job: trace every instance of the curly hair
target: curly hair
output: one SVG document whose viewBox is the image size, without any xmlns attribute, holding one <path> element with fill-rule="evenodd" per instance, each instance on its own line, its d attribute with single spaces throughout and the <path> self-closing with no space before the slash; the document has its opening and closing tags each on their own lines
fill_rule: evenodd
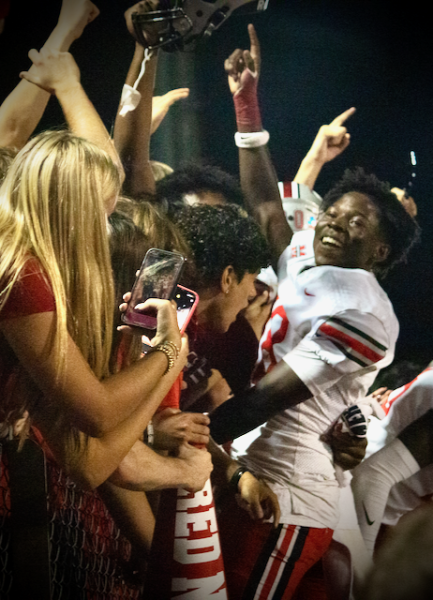
<svg viewBox="0 0 433 600">
<path fill-rule="evenodd" d="M 416 221 L 408 214 L 391 189 L 389 183 L 381 181 L 373 174 L 367 174 L 361 167 L 352 170 L 348 169 L 344 172 L 343 176 L 327 193 L 324 197 L 321 206 L 321 210 L 325 211 L 345 194 L 352 192 L 356 192 L 366 195 L 374 204 L 378 212 L 380 230 L 385 242 L 390 245 L 390 251 L 387 259 L 375 268 L 378 275 L 384 276 L 398 263 L 407 261 L 407 257 L 413 245 L 419 241 L 420 235 L 420 228 Z"/>
<path fill-rule="evenodd" d="M 221 194 L 228 203 L 232 203 L 243 206 L 243 195 L 238 180 L 228 173 L 216 166 L 187 163 L 162 179 L 156 182 L 156 201 L 164 206 L 169 214 L 172 215 L 182 208 L 185 204 L 184 199 L 185 194 L 208 192 Z"/>
<path fill-rule="evenodd" d="M 266 241 L 257 223 L 238 206 L 231 204 L 219 206 L 202 205 L 186 206 L 176 215 L 176 225 L 180 230 L 190 247 L 195 267 L 194 281 L 186 283 L 198 289 L 202 289 L 219 283 L 222 274 L 227 266 L 232 266 L 239 282 L 246 273 L 254 273 L 270 264 L 270 252 Z"/>
</svg>

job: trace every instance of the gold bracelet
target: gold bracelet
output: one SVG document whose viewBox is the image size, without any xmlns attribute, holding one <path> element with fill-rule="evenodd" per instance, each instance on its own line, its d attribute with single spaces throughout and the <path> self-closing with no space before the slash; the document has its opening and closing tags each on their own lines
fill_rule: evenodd
<svg viewBox="0 0 433 600">
<path fill-rule="evenodd" d="M 161 351 L 167 356 L 168 364 L 166 371 L 165 370 L 164 375 L 168 373 L 174 365 L 174 364 L 177 359 L 179 355 L 180 350 L 173 342 L 169 341 L 165 341 L 152 348 L 151 352 L 157 351 Z"/>
</svg>

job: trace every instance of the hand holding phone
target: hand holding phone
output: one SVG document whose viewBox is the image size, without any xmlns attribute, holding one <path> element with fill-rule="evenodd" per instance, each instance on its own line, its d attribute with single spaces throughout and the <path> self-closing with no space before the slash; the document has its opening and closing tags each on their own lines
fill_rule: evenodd
<svg viewBox="0 0 433 600">
<path fill-rule="evenodd" d="M 146 253 L 132 290 L 127 310 L 122 316 L 122 321 L 127 324 L 143 328 L 147 330 L 156 330 L 157 326 L 156 310 L 149 302 L 146 307 L 141 306 L 147 301 L 152 298 L 171 300 L 185 260 L 183 256 L 177 253 L 153 248 Z"/>
</svg>

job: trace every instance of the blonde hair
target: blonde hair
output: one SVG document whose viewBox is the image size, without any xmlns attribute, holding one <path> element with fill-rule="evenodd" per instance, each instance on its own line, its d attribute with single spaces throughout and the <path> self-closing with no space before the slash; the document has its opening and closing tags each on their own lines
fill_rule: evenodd
<svg viewBox="0 0 433 600">
<path fill-rule="evenodd" d="M 190 253 L 189 246 L 178 229 L 160 208 L 149 202 L 142 201 L 136 202 L 132 216 L 134 223 L 142 230 L 146 237 L 150 240 L 153 247 L 179 252 L 187 258 Z"/>
<path fill-rule="evenodd" d="M 3 288 L 0 298 L 0 311 L 29 256 L 34 256 L 39 262 L 52 288 L 56 306 L 56 328 L 52 333 L 50 349 L 54 349 L 58 360 L 58 377 L 65 364 L 68 332 L 73 339 L 98 379 L 109 374 L 108 367 L 111 347 L 114 292 L 107 235 L 104 202 L 118 195 L 120 186 L 119 172 L 109 156 L 93 144 L 66 131 L 51 131 L 36 136 L 19 153 L 11 166 L 0 191 L 0 279 Z"/>
</svg>

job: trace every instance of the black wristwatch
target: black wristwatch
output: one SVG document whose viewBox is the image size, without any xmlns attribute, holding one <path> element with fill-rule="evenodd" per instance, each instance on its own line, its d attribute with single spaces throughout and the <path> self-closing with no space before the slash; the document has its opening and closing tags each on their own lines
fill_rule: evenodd
<svg viewBox="0 0 433 600">
<path fill-rule="evenodd" d="M 245 467 L 241 466 L 236 469 L 231 478 L 229 484 L 229 486 L 237 492 L 238 492 L 238 484 L 243 474 L 249 470 Z"/>
</svg>

